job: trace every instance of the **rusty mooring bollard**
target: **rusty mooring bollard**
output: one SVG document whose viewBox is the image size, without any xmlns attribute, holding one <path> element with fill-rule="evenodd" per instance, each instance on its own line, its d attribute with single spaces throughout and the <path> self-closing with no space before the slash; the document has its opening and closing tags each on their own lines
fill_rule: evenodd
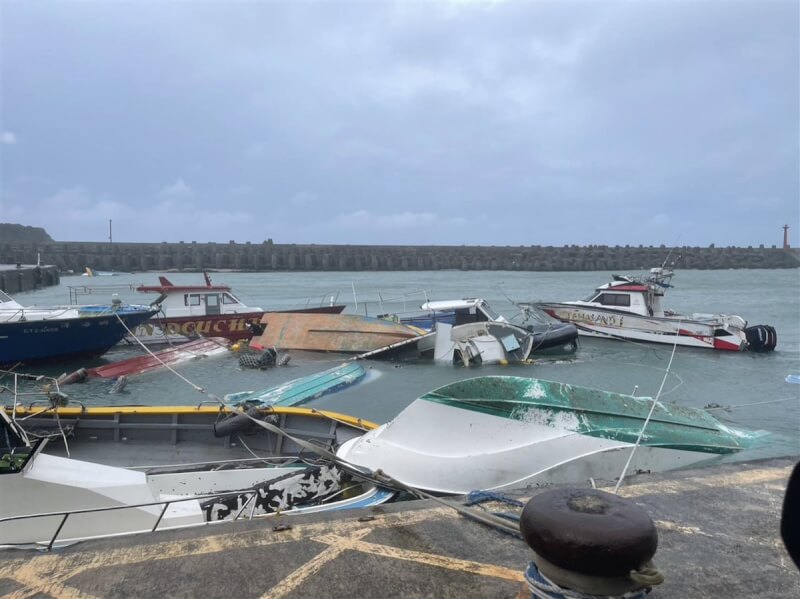
<svg viewBox="0 0 800 599">
<path fill-rule="evenodd" d="M 525 576 L 533 598 L 540 599 L 623 596 L 633 598 L 643 597 L 651 587 L 663 582 L 663 576 L 653 565 L 652 560 L 658 545 L 657 531 L 652 520 L 644 510 L 629 500 L 599 490 L 568 488 L 542 492 L 526 503 L 519 525 L 524 538 L 534 552 L 533 560 L 526 569 Z"/>
</svg>

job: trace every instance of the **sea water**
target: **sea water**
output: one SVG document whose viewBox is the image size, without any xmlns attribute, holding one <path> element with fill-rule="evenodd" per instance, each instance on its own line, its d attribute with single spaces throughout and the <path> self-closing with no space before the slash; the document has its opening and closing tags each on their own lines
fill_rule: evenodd
<svg viewBox="0 0 800 599">
<path fill-rule="evenodd" d="M 661 401 L 696 407 L 720 405 L 711 413 L 728 426 L 753 431 L 759 448 L 740 454 L 740 458 L 800 455 L 800 386 L 785 382 L 789 374 L 800 374 L 800 269 L 776 270 L 678 271 L 663 301 L 664 307 L 690 315 L 695 312 L 739 314 L 751 324 L 770 324 L 778 330 L 778 350 L 769 354 L 721 352 L 703 349 L 677 348 L 668 374 L 673 346 L 583 338 L 575 355 L 559 358 L 537 358 L 529 365 L 459 367 L 447 364 L 364 361 L 368 378 L 352 388 L 316 400 L 308 405 L 380 422 L 388 421 L 417 397 L 430 390 L 465 377 L 500 375 L 534 377 L 640 396 L 655 396 L 662 386 Z M 228 284 L 245 304 L 271 310 L 334 303 L 347 303 L 347 313 L 374 315 L 418 308 L 422 301 L 480 297 L 513 322 L 522 322 L 525 316 L 514 302 L 575 300 L 585 298 L 594 289 L 612 278 L 609 272 L 432 271 L 428 272 L 279 272 L 261 273 L 211 272 L 215 284 Z M 98 379 L 62 388 L 72 398 L 88 405 L 173 404 L 197 404 L 233 392 L 260 389 L 336 366 L 348 356 L 294 351 L 289 365 L 265 370 L 241 370 L 234 354 L 190 361 L 176 368 L 192 385 L 166 370 L 133 376 L 122 393 L 109 395 L 112 382 Z M 202 285 L 202 273 L 144 273 L 107 277 L 63 277 L 60 285 L 15 296 L 22 305 L 67 304 L 70 286 L 115 286 L 121 300 L 146 304 L 155 297 L 134 293 L 132 286 L 157 284 L 158 274 L 164 274 L 175 284 Z M 142 353 L 140 347 L 120 346 L 102 357 L 37 366 L 34 372 L 52 375 L 107 363 Z M 109 290 L 81 296 L 81 304 L 109 301 Z"/>
</svg>

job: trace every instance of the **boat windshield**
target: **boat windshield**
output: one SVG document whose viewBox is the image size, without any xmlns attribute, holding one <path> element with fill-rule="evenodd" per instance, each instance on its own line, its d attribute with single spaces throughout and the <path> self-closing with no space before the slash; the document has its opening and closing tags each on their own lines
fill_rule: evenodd
<svg viewBox="0 0 800 599">
<path fill-rule="evenodd" d="M 598 295 L 596 291 L 594 291 L 582 301 L 587 302 L 593 302 L 597 300 Z"/>
<path fill-rule="evenodd" d="M 485 301 L 480 304 L 481 309 L 486 315 L 490 321 L 495 321 L 500 320 L 500 315 L 491 308 Z"/>
<path fill-rule="evenodd" d="M 10 302 L 13 301 L 11 297 L 1 290 L 0 291 L 0 303 Z"/>
</svg>

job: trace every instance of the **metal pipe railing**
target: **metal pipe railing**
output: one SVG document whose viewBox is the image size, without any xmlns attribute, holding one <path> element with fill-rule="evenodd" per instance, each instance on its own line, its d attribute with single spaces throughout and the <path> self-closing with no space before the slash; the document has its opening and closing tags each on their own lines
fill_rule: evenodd
<svg viewBox="0 0 800 599">
<path fill-rule="evenodd" d="M 156 531 L 169 507 L 173 504 L 189 501 L 196 501 L 212 499 L 226 496 L 231 493 L 215 493 L 217 494 L 199 495 L 184 498 L 116 506 L 111 506 L 41 513 L 37 514 L 29 514 L 0 518 L 0 525 L 9 522 L 21 520 L 29 520 L 48 517 L 63 516 L 53 535 L 48 542 L 46 550 L 51 550 L 69 517 L 75 515 L 96 513 L 159 506 L 163 505 L 159 515 L 150 532 Z M 230 521 L 237 521 L 246 507 L 253 502 L 247 519 L 251 520 L 254 516 L 256 504 L 254 500 L 257 494 L 257 490 L 250 490 L 240 493 L 248 498 Z M 9 543 L 8 545 L 19 545 L 20 543 Z M 26 545 L 37 541 L 32 541 L 28 543 L 21 543 Z"/>
</svg>

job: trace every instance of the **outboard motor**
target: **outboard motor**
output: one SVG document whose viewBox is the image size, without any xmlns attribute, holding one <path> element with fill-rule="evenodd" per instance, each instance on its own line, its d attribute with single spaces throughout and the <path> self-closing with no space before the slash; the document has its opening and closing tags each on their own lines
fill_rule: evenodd
<svg viewBox="0 0 800 599">
<path fill-rule="evenodd" d="M 744 329 L 748 345 L 748 350 L 756 352 L 766 352 L 773 351 L 777 344 L 777 334 L 775 328 L 769 325 L 755 325 Z"/>
</svg>

